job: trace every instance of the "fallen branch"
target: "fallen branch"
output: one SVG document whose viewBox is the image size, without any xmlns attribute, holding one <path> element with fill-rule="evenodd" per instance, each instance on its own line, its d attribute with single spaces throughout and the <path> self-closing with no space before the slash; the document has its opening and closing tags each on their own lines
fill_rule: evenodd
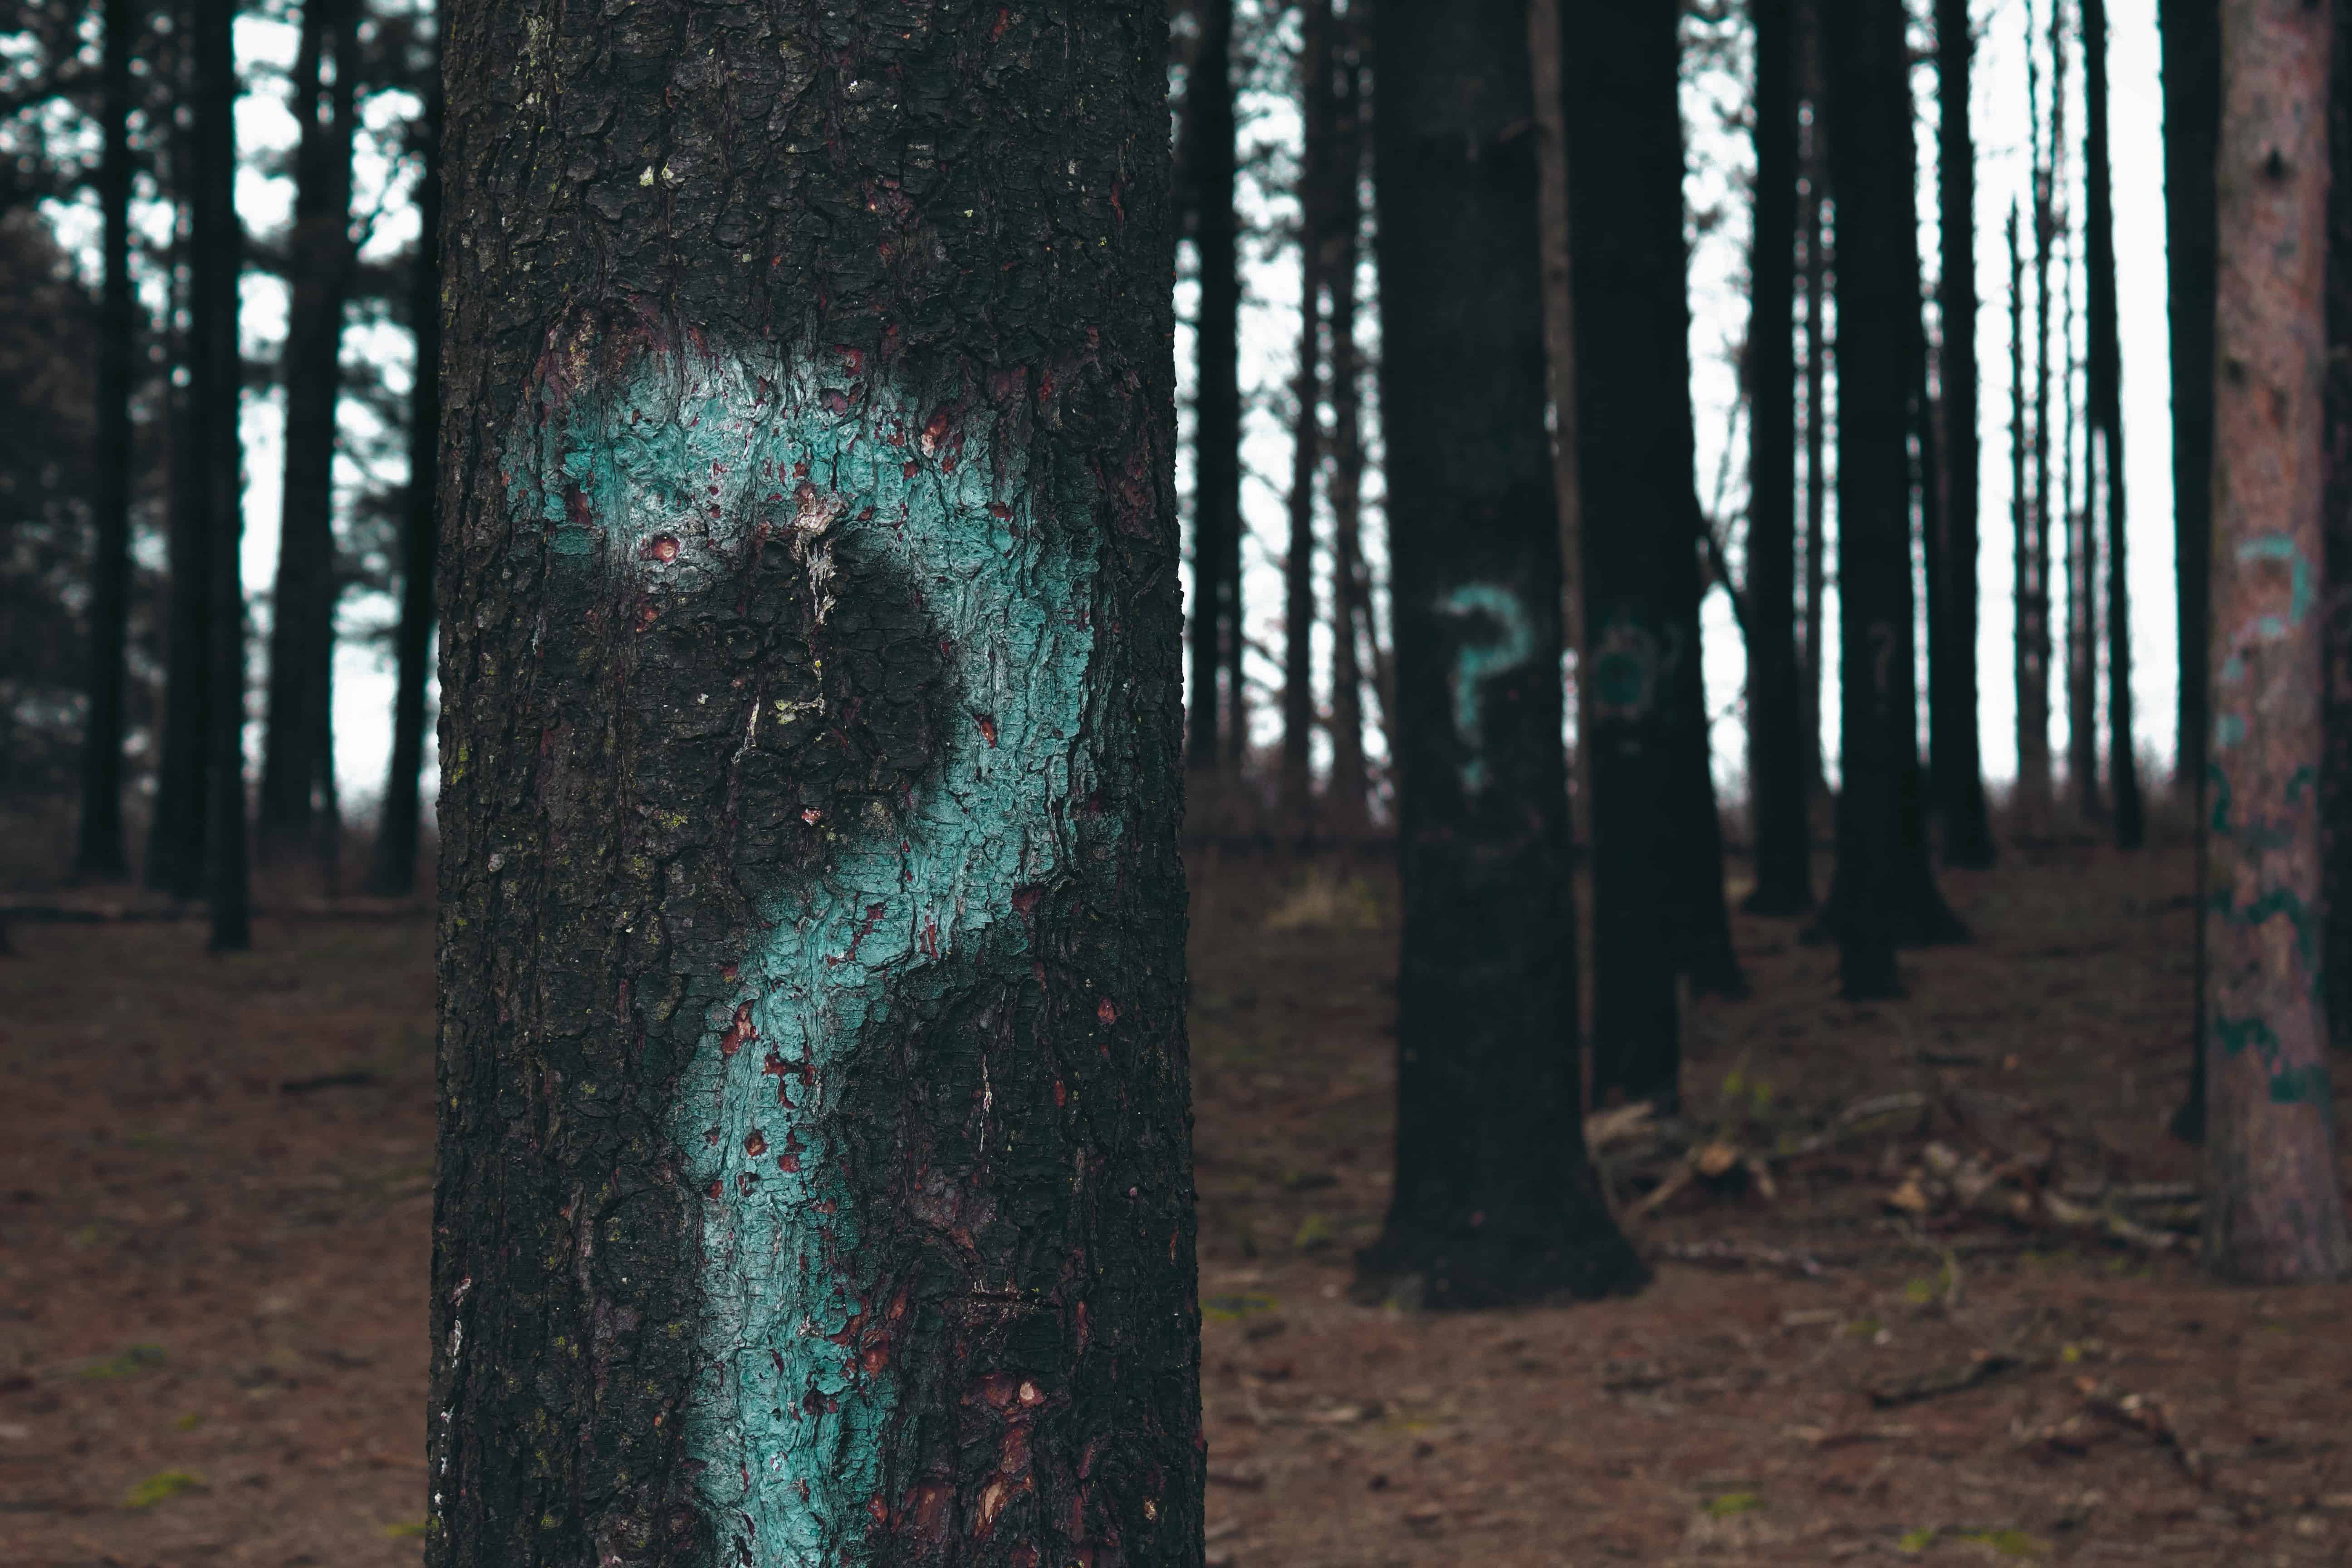
<svg viewBox="0 0 2352 1568">
<path fill-rule="evenodd" d="M 2005 1374 L 2042 1365 L 2044 1362 L 2000 1352 L 1979 1352 L 1964 1364 L 1938 1369 L 1867 1389 L 1868 1397 L 1875 1407 L 1884 1409 L 1909 1405 L 1979 1386 Z"/>
</svg>

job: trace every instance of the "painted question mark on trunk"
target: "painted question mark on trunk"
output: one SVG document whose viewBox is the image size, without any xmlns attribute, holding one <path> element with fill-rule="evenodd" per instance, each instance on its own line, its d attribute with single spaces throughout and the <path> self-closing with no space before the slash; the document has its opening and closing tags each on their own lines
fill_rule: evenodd
<svg viewBox="0 0 2352 1568">
<path fill-rule="evenodd" d="M 1486 640 L 1465 639 L 1457 651 L 1453 684 L 1453 703 L 1455 731 L 1468 755 L 1459 770 L 1464 793 L 1475 796 L 1491 783 L 1491 770 L 1486 760 L 1481 700 L 1484 682 L 1524 664 L 1535 652 L 1535 634 L 1515 593 L 1493 584 L 1470 584 L 1455 587 L 1437 601 L 1438 613 L 1452 617 L 1486 616 L 1496 624 L 1496 635 Z"/>
<path fill-rule="evenodd" d="M 703 1214 L 697 1384 L 687 1412 L 686 1447 L 724 1561 L 780 1567 L 867 1563 L 898 1403 L 891 1355 L 906 1300 L 866 1300 L 847 1265 L 860 1250 L 861 1191 L 845 1168 L 844 1087 L 852 1059 L 912 1021 L 894 1000 L 907 976 L 950 963 L 1013 914 L 1015 889 L 1050 880 L 1068 851 L 1056 805 L 1087 793 L 1077 746 L 1091 656 L 1090 571 L 1036 515 L 1037 500 L 1000 479 L 1024 455 L 995 451 L 982 418 L 969 430 L 906 405 L 886 382 L 810 363 L 758 369 L 727 354 L 654 352 L 621 384 L 551 400 L 509 467 L 538 469 L 541 517 L 558 557 L 595 556 L 658 594 L 748 595 L 761 551 L 790 552 L 800 628 L 825 654 L 860 593 L 881 594 L 903 644 L 939 650 L 925 676 L 941 689 L 928 756 L 840 821 L 808 807 L 803 864 L 750 889 L 759 917 L 750 944 L 711 982 L 702 1038 L 677 1089 L 671 1129 Z M 867 689 L 778 697 L 760 687 L 735 744 L 736 764 L 782 732 L 832 736 L 855 723 L 841 709 L 886 697 Z M 847 643 L 837 664 L 871 651 Z"/>
</svg>

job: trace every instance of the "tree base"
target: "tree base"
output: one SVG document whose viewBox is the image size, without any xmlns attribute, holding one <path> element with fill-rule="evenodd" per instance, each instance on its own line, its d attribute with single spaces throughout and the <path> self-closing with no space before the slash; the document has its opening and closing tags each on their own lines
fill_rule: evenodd
<svg viewBox="0 0 2352 1568">
<path fill-rule="evenodd" d="M 1379 1240 L 1358 1254 L 1350 1296 L 1360 1302 L 1415 1310 L 1473 1310 L 1601 1299 L 1635 1293 L 1649 1280 L 1649 1270 L 1599 1204 L 1596 1193 L 1593 1215 L 1584 1220 L 1562 1215 L 1549 1226 L 1398 1225 L 1393 1219 Z"/>
</svg>

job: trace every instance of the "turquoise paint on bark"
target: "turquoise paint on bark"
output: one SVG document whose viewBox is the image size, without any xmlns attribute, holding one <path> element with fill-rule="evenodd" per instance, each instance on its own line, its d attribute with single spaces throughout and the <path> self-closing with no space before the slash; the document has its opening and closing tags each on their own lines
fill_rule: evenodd
<svg viewBox="0 0 2352 1568">
<path fill-rule="evenodd" d="M 903 404 L 888 386 L 826 363 L 787 366 L 691 352 L 648 354 L 621 385 L 541 393 L 509 457 L 518 522 L 541 521 L 558 556 L 601 556 L 606 570 L 718 584 L 740 572 L 757 540 L 793 551 L 817 622 L 835 605 L 835 543 L 856 535 L 859 560 L 885 559 L 919 592 L 957 689 L 951 736 L 890 832 L 841 831 L 820 870 L 760 898 L 766 931 L 735 959 L 677 1096 L 672 1130 L 694 1189 L 704 1196 L 700 1376 L 687 1415 L 687 1446 L 724 1562 L 789 1568 L 870 1563 L 867 1531 L 887 1479 L 896 1395 L 889 1352 L 902 1301 L 866 1300 L 848 1288 L 862 1204 L 841 1168 L 840 1089 L 847 1063 L 882 1030 L 909 1022 L 893 1002 L 908 977 L 970 952 L 995 927 L 1022 942 L 1014 890 L 1049 881 L 1072 851 L 1060 805 L 1090 790 L 1079 744 L 1091 651 L 1092 568 L 1071 552 L 1066 532 L 1039 521 L 1054 487 L 1026 471 L 1025 453 L 996 450 L 983 417 L 965 426 Z M 752 706 L 751 725 L 800 721 L 795 712 Z"/>
<path fill-rule="evenodd" d="M 1469 755 L 1459 769 L 1463 788 L 1469 795 L 1481 794 L 1492 778 L 1486 760 L 1480 691 L 1485 682 L 1526 663 L 1535 653 L 1535 635 L 1517 595 L 1507 588 L 1492 584 L 1470 584 L 1454 588 L 1437 601 L 1438 613 L 1452 617 L 1485 616 L 1495 624 L 1496 635 L 1481 641 L 1465 637 L 1457 652 L 1453 684 L 1453 706 L 1456 734 Z"/>
</svg>

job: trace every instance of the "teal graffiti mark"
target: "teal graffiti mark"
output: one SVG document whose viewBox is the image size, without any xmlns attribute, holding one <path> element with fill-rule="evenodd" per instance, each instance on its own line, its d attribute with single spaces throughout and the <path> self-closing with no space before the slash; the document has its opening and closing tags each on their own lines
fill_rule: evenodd
<svg viewBox="0 0 2352 1568">
<path fill-rule="evenodd" d="M 2234 1060 L 2251 1047 L 2267 1069 L 2275 1070 L 2284 1053 L 2284 1045 L 2267 1022 L 2261 1017 L 2233 1018 L 2216 1012 L 2213 1021 L 2215 1037 L 2225 1056 Z"/>
<path fill-rule="evenodd" d="M 2290 564 L 2290 597 L 2286 616 L 2263 616 L 2252 623 L 2255 635 L 2264 641 L 2281 640 L 2307 617 L 2315 595 L 2312 568 L 2292 535 L 2274 533 L 2242 542 L 2236 550 L 2236 560 L 2242 564 L 2264 561 L 2284 561 Z"/>
<path fill-rule="evenodd" d="M 1596 637 L 1592 662 L 1592 693 L 1596 720 L 1638 721 L 1654 705 L 1659 689 L 1679 650 L 1678 642 L 1662 650 L 1660 638 L 1646 626 L 1638 613 L 1621 607 L 1607 617 Z"/>
<path fill-rule="evenodd" d="M 2319 921 L 2306 901 L 2291 889 L 2274 887 L 2241 906 L 2228 889 L 2217 889 L 2210 900 L 2213 912 L 2228 924 L 2251 931 L 2275 918 L 2286 918 L 2294 931 L 2298 953 L 2306 974 L 2316 975 L 2319 972 L 2317 948 Z"/>
<path fill-rule="evenodd" d="M 2332 1090 L 2328 1070 L 2324 1063 L 2307 1063 L 2273 1072 L 2268 1080 L 2269 1099 L 2273 1104 L 2287 1105 L 2308 1104 L 2328 1105 L 2332 1103 Z"/>
<path fill-rule="evenodd" d="M 1020 473 L 1024 454 L 995 451 L 988 430 L 923 419 L 884 384 L 851 388 L 809 366 L 760 366 L 698 351 L 652 354 L 617 386 L 586 389 L 528 410 L 509 457 L 519 509 L 537 508 L 558 554 L 602 552 L 610 571 L 723 575 L 765 534 L 804 568 L 809 611 L 820 625 L 835 602 L 835 542 L 856 536 L 861 559 L 887 561 L 920 593 L 958 689 L 960 724 L 895 832 L 841 832 L 820 871 L 761 900 L 764 928 L 735 963 L 677 1094 L 671 1131 L 703 1207 L 703 1316 L 685 1441 L 725 1563 L 850 1568 L 874 1560 L 866 1533 L 885 1478 L 897 1399 L 887 1333 L 906 1304 L 852 1296 L 861 1205 L 838 1160 L 845 1147 L 841 1095 L 850 1060 L 893 1021 L 893 993 L 908 973 L 945 963 L 1009 921 L 1016 889 L 1047 880 L 1070 855 L 1057 805 L 1092 789 L 1078 746 L 1091 654 L 1091 571 L 1036 514 L 1045 502 L 995 476 Z"/>
<path fill-rule="evenodd" d="M 1496 624 L 1497 635 L 1486 641 L 1465 640 L 1457 653 L 1452 690 L 1455 733 L 1469 754 L 1459 771 L 1465 793 L 1476 796 L 1491 783 L 1491 771 L 1483 754 L 1485 742 L 1480 690 L 1486 681 L 1526 663 L 1535 652 L 1535 634 L 1515 593 L 1496 584 L 1473 584 L 1456 587 L 1437 602 L 1438 613 L 1451 616 L 1485 616 Z"/>
</svg>

